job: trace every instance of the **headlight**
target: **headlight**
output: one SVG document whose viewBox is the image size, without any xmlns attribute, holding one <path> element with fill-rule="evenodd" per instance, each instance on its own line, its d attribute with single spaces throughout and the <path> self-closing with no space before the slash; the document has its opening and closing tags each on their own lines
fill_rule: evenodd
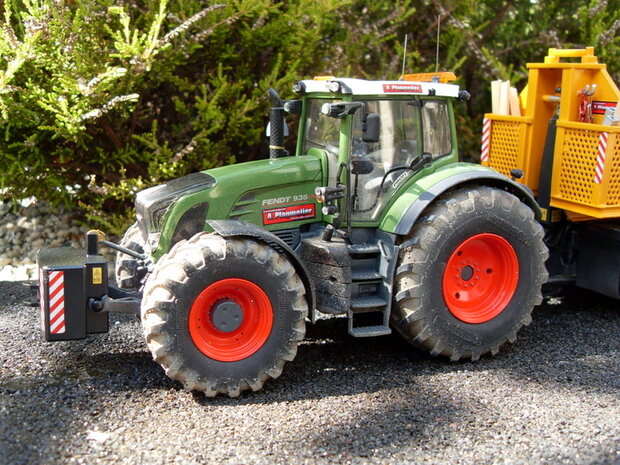
<svg viewBox="0 0 620 465">
<path fill-rule="evenodd" d="M 335 81 L 329 81 L 327 84 L 328 90 L 334 93 L 336 93 L 340 92 L 341 88 L 341 86 L 339 82 Z"/>
<path fill-rule="evenodd" d="M 161 237 L 161 232 L 157 232 L 153 233 L 149 233 L 148 236 L 147 243 L 151 253 L 156 249 L 159 243 L 159 241 Z"/>
</svg>

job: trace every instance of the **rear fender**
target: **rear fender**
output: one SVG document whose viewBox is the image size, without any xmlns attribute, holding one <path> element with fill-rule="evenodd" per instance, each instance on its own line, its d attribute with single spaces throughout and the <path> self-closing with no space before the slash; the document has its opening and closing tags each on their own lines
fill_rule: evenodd
<svg viewBox="0 0 620 465">
<path fill-rule="evenodd" d="M 505 190 L 513 194 L 533 210 L 537 219 L 541 219 L 541 210 L 529 188 L 516 182 L 493 170 L 477 165 L 458 164 L 448 176 L 443 176 L 438 179 L 428 179 L 437 177 L 437 172 L 427 178 L 423 178 L 410 185 L 401 196 L 403 201 L 395 202 L 384 217 L 379 229 L 399 235 L 407 235 L 427 207 L 439 197 L 452 189 L 470 187 L 474 189 L 478 186 L 490 186 Z"/>
</svg>

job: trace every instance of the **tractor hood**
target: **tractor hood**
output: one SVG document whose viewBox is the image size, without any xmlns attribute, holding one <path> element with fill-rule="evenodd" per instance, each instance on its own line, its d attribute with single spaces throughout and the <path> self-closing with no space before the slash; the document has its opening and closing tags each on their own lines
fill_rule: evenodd
<svg viewBox="0 0 620 465">
<path fill-rule="evenodd" d="M 258 225 L 268 230 L 279 227 L 279 223 L 269 221 L 268 215 L 278 209 L 296 206 L 303 209 L 308 209 L 318 215 L 320 208 L 315 201 L 314 190 L 321 182 L 321 162 L 317 156 L 294 156 L 276 159 L 260 160 L 230 165 L 192 174 L 140 192 L 136 199 L 136 210 L 138 223 L 148 249 L 156 260 L 179 240 L 186 239 L 206 228 L 205 220 L 235 219 Z M 292 216 L 288 225 L 295 226 L 297 217 Z M 308 214 L 303 219 L 310 221 L 317 216 Z"/>
<path fill-rule="evenodd" d="M 212 187 L 215 183 L 215 178 L 204 172 L 198 172 L 172 180 L 165 184 L 159 185 L 143 190 L 137 194 L 135 203 L 137 219 L 138 224 L 143 237 L 146 241 L 149 233 L 161 231 L 162 224 L 162 220 L 170 207 L 179 199 L 192 193 L 206 190 Z"/>
</svg>

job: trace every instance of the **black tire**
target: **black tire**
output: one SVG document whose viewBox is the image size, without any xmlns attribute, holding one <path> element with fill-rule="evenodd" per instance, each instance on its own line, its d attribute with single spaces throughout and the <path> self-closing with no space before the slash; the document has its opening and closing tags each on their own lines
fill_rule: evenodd
<svg viewBox="0 0 620 465">
<path fill-rule="evenodd" d="M 139 263 L 137 259 L 121 252 L 117 252 L 116 258 L 115 273 L 117 284 L 120 288 L 131 290 L 135 290 L 141 287 L 140 279 L 144 276 L 138 272 Z M 133 223 L 126 231 L 119 245 L 141 254 L 145 252 L 143 237 L 138 227 L 137 223 Z"/>
<path fill-rule="evenodd" d="M 496 354 L 501 346 L 508 341 L 513 342 L 520 327 L 530 324 L 532 308 L 542 302 L 541 287 L 548 277 L 544 264 L 549 253 L 543 242 L 544 231 L 531 210 L 515 196 L 502 190 L 488 187 L 456 190 L 440 198 L 413 227 L 411 233 L 402 243 L 395 279 L 395 300 L 391 317 L 392 326 L 409 342 L 433 355 L 443 355 L 454 361 L 465 358 L 476 360 L 482 355 L 488 353 Z"/>
<path fill-rule="evenodd" d="M 168 376 L 182 382 L 186 389 L 202 391 L 208 396 L 223 394 L 234 397 L 246 390 L 259 390 L 266 380 L 280 376 L 285 363 L 294 359 L 298 344 L 305 337 L 305 320 L 308 310 L 303 283 L 287 258 L 269 246 L 247 238 L 224 238 L 216 234 L 199 233 L 187 241 L 183 241 L 174 246 L 170 253 L 160 259 L 146 283 L 142 306 L 142 322 L 147 344 L 155 361 L 164 368 Z M 252 292 L 260 288 L 250 301 L 233 294 L 238 290 L 232 288 L 239 282 Z M 216 314 L 232 309 L 239 313 L 241 322 L 229 320 L 216 322 Z M 257 337 L 258 342 L 247 351 L 243 350 L 246 338 Z M 221 324 L 242 325 L 246 322 L 259 321 L 253 325 L 223 328 Z M 271 326 L 266 331 L 263 323 L 271 318 Z M 260 299 L 266 296 L 267 300 L 260 304 Z"/>
</svg>

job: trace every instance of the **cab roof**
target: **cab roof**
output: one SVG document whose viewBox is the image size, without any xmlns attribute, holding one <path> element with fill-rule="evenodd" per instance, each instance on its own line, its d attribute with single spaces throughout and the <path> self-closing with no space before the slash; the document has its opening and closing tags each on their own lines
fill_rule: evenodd
<svg viewBox="0 0 620 465">
<path fill-rule="evenodd" d="M 384 80 L 376 81 L 350 78 L 322 77 L 299 81 L 293 89 L 302 94 L 321 93 L 321 94 L 330 93 L 344 95 L 381 96 L 408 95 L 453 97 L 455 98 L 459 96 L 459 85 L 436 82 L 403 80 Z"/>
</svg>

